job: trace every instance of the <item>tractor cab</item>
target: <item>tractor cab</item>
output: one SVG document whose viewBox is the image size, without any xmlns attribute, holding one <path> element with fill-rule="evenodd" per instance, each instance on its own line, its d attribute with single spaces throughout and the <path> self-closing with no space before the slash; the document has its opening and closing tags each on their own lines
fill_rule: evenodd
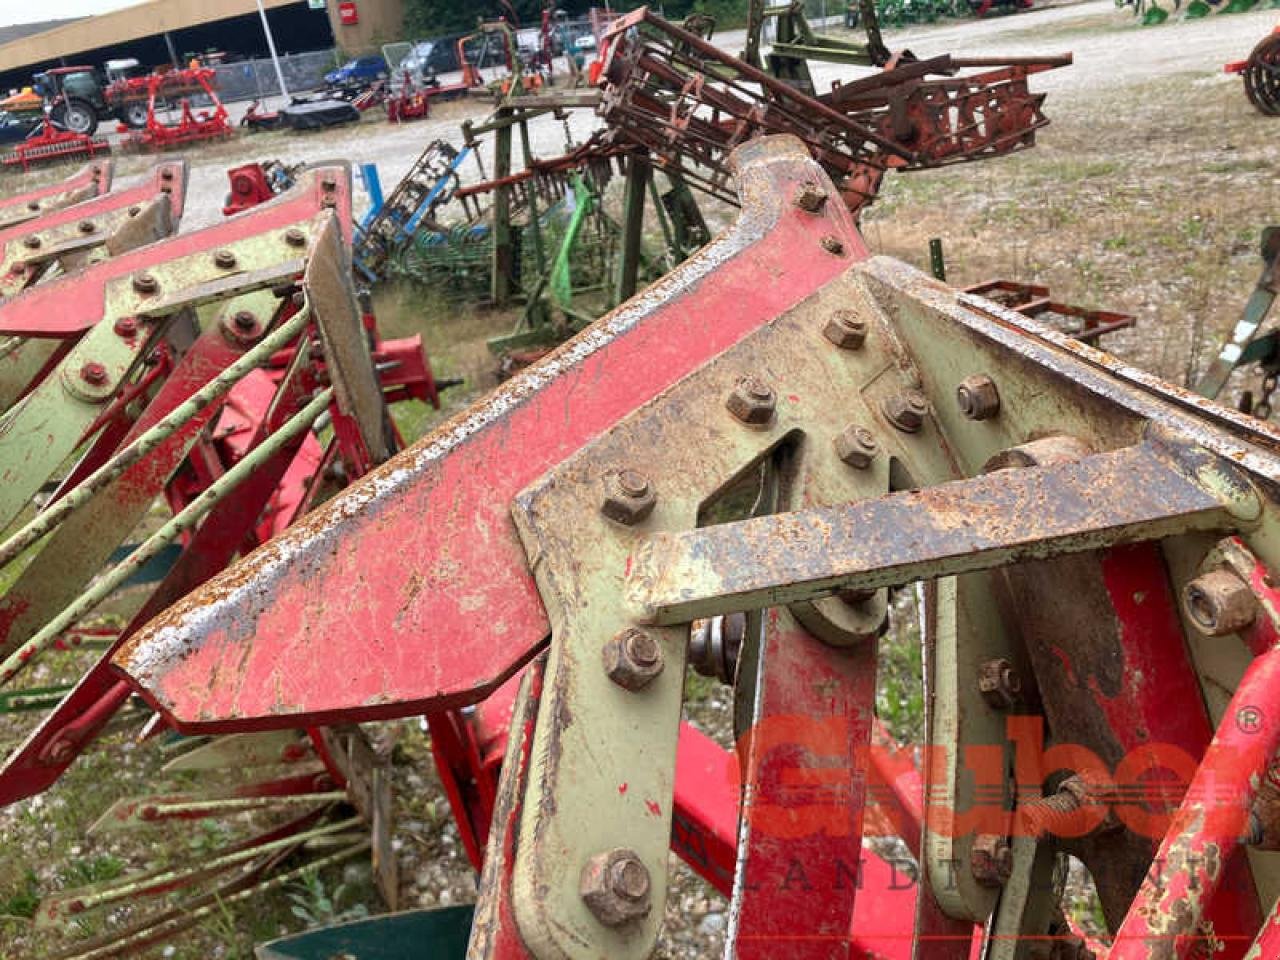
<svg viewBox="0 0 1280 960">
<path fill-rule="evenodd" d="M 104 96 L 100 79 L 96 70 L 89 66 L 71 66 L 51 69 L 34 75 L 32 85 L 48 105 L 54 123 L 72 132 L 91 135 L 96 131 L 100 119 L 110 113 Z"/>
</svg>

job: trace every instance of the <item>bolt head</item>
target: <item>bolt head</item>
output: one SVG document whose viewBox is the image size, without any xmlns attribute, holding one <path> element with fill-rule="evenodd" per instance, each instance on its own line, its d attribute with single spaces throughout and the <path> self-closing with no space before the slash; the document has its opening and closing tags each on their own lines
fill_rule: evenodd
<svg viewBox="0 0 1280 960">
<path fill-rule="evenodd" d="M 835 438 L 834 444 L 839 460 L 856 469 L 865 469 L 869 467 L 878 453 L 878 445 L 871 431 L 855 424 L 847 427 Z"/>
<path fill-rule="evenodd" d="M 292 227 L 285 231 L 284 238 L 287 244 L 291 246 L 300 247 L 305 245 L 307 241 L 306 233 L 297 227 Z"/>
<path fill-rule="evenodd" d="M 122 317 L 117 320 L 113 327 L 115 333 L 124 338 L 131 338 L 137 335 L 138 329 L 137 321 L 131 317 Z"/>
<path fill-rule="evenodd" d="M 828 194 L 817 183 L 805 182 L 798 187 L 793 198 L 794 205 L 811 214 L 816 214 L 822 211 L 828 199 Z"/>
<path fill-rule="evenodd" d="M 837 237 L 833 235 L 826 235 L 820 241 L 822 248 L 827 252 L 833 255 L 840 256 L 844 255 L 845 249 L 843 242 Z"/>
<path fill-rule="evenodd" d="M 1258 609 L 1257 600 L 1248 584 L 1229 569 L 1220 568 L 1190 581 L 1181 592 L 1184 612 L 1200 632 L 1208 636 L 1223 636 L 1237 633 L 1252 624 L 1256 618 Z"/>
<path fill-rule="evenodd" d="M 170 168 L 166 167 L 161 171 L 160 176 L 163 181 L 170 181 L 174 179 L 174 171 Z"/>
<path fill-rule="evenodd" d="M 601 650 L 605 672 L 613 682 L 628 690 L 637 691 L 646 686 L 662 673 L 664 666 L 662 649 L 656 638 L 647 631 L 636 628 L 627 628 L 610 639 Z"/>
<path fill-rule="evenodd" d="M 139 215 L 141 211 L 141 207 L 137 205 L 133 205 L 128 208 L 128 215 L 131 217 L 135 217 Z"/>
<path fill-rule="evenodd" d="M 656 494 L 647 478 L 637 470 L 624 469 L 606 475 L 604 482 L 604 495 L 601 506 L 602 513 L 611 520 L 626 525 L 635 525 L 650 515 L 656 504 Z"/>
<path fill-rule="evenodd" d="M 651 908 L 651 882 L 648 869 L 635 852 L 625 848 L 615 848 L 592 857 L 584 866 L 580 875 L 580 895 L 585 905 L 601 924 L 611 927 L 618 927 L 647 916 Z"/>
<path fill-rule="evenodd" d="M 23 236 L 22 245 L 28 249 L 39 249 L 42 245 L 42 241 L 40 237 L 33 234 Z"/>
<path fill-rule="evenodd" d="M 1003 836 L 984 834 L 976 837 L 972 846 L 970 860 L 973 877 L 980 885 L 992 887 L 1001 886 L 1009 879 L 1012 869 L 1012 851 L 1007 839 Z"/>
<path fill-rule="evenodd" d="M 961 412 L 966 418 L 977 421 L 989 419 L 997 415 L 1000 409 L 1000 398 L 995 382 L 988 376 L 979 374 L 965 378 L 957 387 L 957 403 Z"/>
<path fill-rule="evenodd" d="M 31 211 L 38 211 L 40 208 L 40 202 L 32 200 L 27 203 L 27 209 Z"/>
<path fill-rule="evenodd" d="M 148 295 L 155 293 L 158 288 L 158 284 L 153 275 L 145 272 L 133 275 L 132 284 L 135 291 L 141 294 Z"/>
<path fill-rule="evenodd" d="M 823 329 L 823 334 L 831 343 L 843 349 L 856 350 L 864 345 L 868 329 L 867 323 L 850 310 L 837 310 L 831 315 Z"/>
<path fill-rule="evenodd" d="M 892 425 L 903 432 L 914 433 L 922 429 L 929 410 L 928 400 L 920 390 L 909 389 L 890 396 L 884 401 L 882 409 L 886 417 Z"/>
<path fill-rule="evenodd" d="M 78 225 L 78 230 L 84 234 L 91 234 L 96 231 L 96 226 L 91 220 L 82 220 Z"/>
<path fill-rule="evenodd" d="M 336 189 L 337 184 L 336 180 L 331 177 L 327 177 L 322 180 L 321 185 L 324 190 L 329 191 Z"/>
<path fill-rule="evenodd" d="M 87 383 L 93 386 L 100 386 L 106 383 L 108 378 L 107 371 L 105 365 L 96 361 L 89 361 L 82 365 L 79 372 L 82 380 Z"/>
<path fill-rule="evenodd" d="M 1021 678 L 1008 660 L 1004 658 L 998 658 L 985 661 L 979 667 L 978 688 L 985 701 L 994 709 L 1003 711 L 1011 708 L 1018 702 L 1022 689 Z"/>
<path fill-rule="evenodd" d="M 739 379 L 726 400 L 726 407 L 733 416 L 743 423 L 756 426 L 766 425 L 772 420 L 776 409 L 776 396 L 773 390 L 767 383 L 752 375 L 748 375 Z"/>
<path fill-rule="evenodd" d="M 214 253 L 214 262 L 217 267 L 221 269 L 231 269 L 235 267 L 237 262 L 237 258 L 233 251 L 226 249 L 220 249 Z"/>
</svg>

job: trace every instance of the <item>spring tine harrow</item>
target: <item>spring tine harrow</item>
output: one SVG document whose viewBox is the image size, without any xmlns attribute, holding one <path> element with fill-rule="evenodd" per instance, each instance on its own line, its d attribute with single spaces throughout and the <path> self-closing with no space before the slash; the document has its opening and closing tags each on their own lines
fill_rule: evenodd
<svg viewBox="0 0 1280 960">
<path fill-rule="evenodd" d="M 1277 748 L 1274 572 L 1280 432 L 1156 380 L 1034 319 L 866 252 L 845 204 L 792 204 L 805 189 L 831 198 L 837 189 L 801 139 L 768 136 L 737 148 L 743 213 L 737 224 L 644 295 L 632 300 L 129 637 L 112 662 L 177 728 L 193 732 L 265 730 L 432 712 L 458 803 L 492 804 L 470 956 L 639 958 L 651 954 L 661 919 L 669 845 L 718 851 L 720 889 L 734 850 L 730 955 L 781 958 L 851 956 L 880 943 L 874 916 L 913 920 L 914 957 L 1015 956 L 1028 937 L 1058 952 L 1083 948 L 1043 879 L 1065 852 L 1082 859 L 1094 877 L 1118 957 L 1180 956 L 1213 943 L 1242 958 L 1264 925 L 1259 893 L 1280 880 L 1269 861 L 1244 856 L 1280 837 L 1267 773 Z M 886 797 L 903 832 L 919 825 L 920 886 L 905 898 L 854 882 L 878 792 L 901 768 L 872 757 L 878 738 L 871 719 L 876 649 L 890 589 L 923 580 L 925 665 L 931 698 L 921 780 Z M 743 806 L 727 819 L 725 793 L 696 781 L 712 754 L 681 764 L 680 705 L 693 620 L 746 615 L 735 655 L 709 632 L 693 646 L 700 664 L 737 680 Z M 327 682 L 316 662 L 340 656 L 344 683 Z M 386 538 L 414 542 L 413 551 L 387 551 Z M 1154 778 L 1175 757 L 1180 780 Z M 748 483 L 745 507 L 726 492 Z M 646 378 L 620 375 L 642 362 Z"/>
<path fill-rule="evenodd" d="M 114 161 L 108 157 L 92 162 L 76 173 L 61 181 L 0 199 L 0 229 L 7 230 L 19 224 L 36 218 L 47 212 L 104 195 L 111 190 L 114 170 Z"/>
<path fill-rule="evenodd" d="M 85 155 L 92 158 L 101 153 L 109 153 L 111 148 L 108 139 L 59 129 L 46 117 L 35 131 L 0 159 L 0 164 L 7 166 L 20 166 L 25 173 L 33 165 Z"/>
</svg>

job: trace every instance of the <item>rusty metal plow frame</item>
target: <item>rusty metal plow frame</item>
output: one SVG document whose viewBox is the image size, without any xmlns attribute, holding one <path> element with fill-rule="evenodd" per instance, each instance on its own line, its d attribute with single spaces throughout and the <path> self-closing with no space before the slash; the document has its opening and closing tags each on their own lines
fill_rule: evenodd
<svg viewBox="0 0 1280 960">
<path fill-rule="evenodd" d="M 485 699 L 551 643 L 516 697 L 471 946 L 473 957 L 647 957 L 660 929 L 689 620 L 755 610 L 750 673 L 739 667 L 752 733 L 798 722 L 783 746 L 755 734 L 741 745 L 744 789 L 730 931 L 735 956 L 807 959 L 851 952 L 857 884 L 829 884 L 820 898 L 782 883 L 797 860 L 839 878 L 862 847 L 877 639 L 889 588 L 926 580 L 930 728 L 914 956 L 931 959 L 968 957 L 975 924 L 989 924 L 991 957 L 1008 958 L 1062 933 L 1056 901 L 1030 881 L 1066 849 L 1087 860 L 1115 933 L 1112 960 L 1178 956 L 1216 941 L 1236 956 L 1280 932 L 1258 901 L 1279 888 L 1266 860 L 1246 862 L 1244 844 L 1273 842 L 1266 773 L 1280 743 L 1280 651 L 1276 644 L 1277 594 L 1262 578 L 1280 567 L 1280 432 L 1179 390 L 984 299 L 957 292 L 889 259 L 870 259 L 843 204 L 802 210 L 786 199 L 806 184 L 828 195 L 835 189 L 795 138 L 760 138 L 737 150 L 744 213 L 735 226 L 680 268 L 138 632 L 113 658 L 118 670 L 181 730 L 257 730 L 443 710 Z M 1119 760 L 1112 747 L 1134 744 L 1139 772 L 1160 767 L 1146 747 L 1163 739 L 1187 745 L 1189 786 L 1154 791 L 1161 829 L 1117 834 L 1107 818 L 1136 806 L 1102 770 L 1087 764 L 1069 790 L 1047 757 L 975 778 L 966 761 L 1008 747 L 1012 728 L 1048 717 L 1055 740 Z M 1045 649 L 1084 640 L 1116 650 L 1096 678 L 1103 691 L 1058 683 Z M 763 465 L 771 478 L 752 517 L 703 527 L 704 509 Z M 778 830 L 777 813 L 807 802 L 788 787 L 787 768 L 808 784 L 842 780 L 820 805 L 822 830 Z M 1018 696 L 999 704 L 978 664 L 1017 664 L 1026 679 Z M 1247 617 L 1207 579 L 1227 573 L 1243 585 Z M 1066 618 L 1052 615 L 1082 589 L 1104 598 Z M 385 549 L 395 530 L 417 543 L 412 553 Z M 1125 665 L 1136 657 L 1155 679 L 1150 690 Z M 347 675 L 336 685 L 325 666 L 338 650 Z M 1175 689 L 1189 706 L 1172 714 L 1162 699 Z M 1126 715 L 1101 713 L 1118 696 Z"/>
</svg>

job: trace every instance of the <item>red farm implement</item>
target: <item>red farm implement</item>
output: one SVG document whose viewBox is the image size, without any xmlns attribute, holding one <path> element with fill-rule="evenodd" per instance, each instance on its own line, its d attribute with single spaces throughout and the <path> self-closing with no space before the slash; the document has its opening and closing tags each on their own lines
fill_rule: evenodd
<svg viewBox="0 0 1280 960">
<path fill-rule="evenodd" d="M 1246 60 L 1227 64 L 1223 69 L 1229 73 L 1239 73 L 1242 77 L 1246 93 L 1251 103 L 1263 114 L 1274 116 L 1280 115 L 1280 26 L 1257 44 Z"/>
<path fill-rule="evenodd" d="M 38 218 L 43 213 L 98 196 L 110 190 L 114 171 L 113 162 L 109 159 L 102 159 L 87 165 L 81 170 L 67 179 L 0 199 L 0 229 Z"/>
<path fill-rule="evenodd" d="M 993 300 L 952 289 L 886 257 L 870 257 L 836 184 L 797 137 L 758 137 L 731 153 L 743 211 L 735 224 L 655 286 L 609 315 L 130 635 L 111 655 L 115 667 L 176 728 L 192 733 L 262 731 L 426 714 L 468 852 L 484 865 L 468 955 L 474 958 L 647 958 L 660 938 L 671 848 L 730 898 L 729 956 L 794 960 L 834 957 L 1089 957 L 1272 957 L 1280 922 L 1268 918 L 1280 878 L 1264 851 L 1280 846 L 1270 771 L 1280 745 L 1280 666 L 1270 578 L 1280 559 L 1269 532 L 1280 515 L 1280 434 L 1267 424 L 1187 394 Z M 928 708 L 921 771 L 886 743 L 873 718 L 878 644 L 894 595 L 919 598 Z M 687 666 L 733 684 L 737 751 L 726 752 L 680 722 Z M 1089 869 L 1108 933 L 1086 942 L 1064 917 L 1055 875 L 1070 854 Z M 906 883 L 863 839 L 899 837 L 918 880 Z"/>
<path fill-rule="evenodd" d="M 16 145 L 13 150 L 0 160 L 5 166 L 20 167 L 25 172 L 35 165 L 81 157 L 92 157 L 110 152 L 110 145 L 105 138 L 59 129 L 46 117 L 27 138 Z"/>
<path fill-rule="evenodd" d="M 196 67 L 182 70 L 151 74 L 147 79 L 147 117 L 145 127 L 129 135 L 127 143 L 141 148 L 164 149 L 194 142 L 229 138 L 235 131 L 227 111 L 219 99 L 214 86 L 216 74 L 211 68 Z M 161 120 L 159 105 L 163 105 L 173 90 L 183 91 L 177 100 L 178 120 Z M 207 108 L 192 109 L 192 91 L 203 95 L 208 101 Z"/>
</svg>

